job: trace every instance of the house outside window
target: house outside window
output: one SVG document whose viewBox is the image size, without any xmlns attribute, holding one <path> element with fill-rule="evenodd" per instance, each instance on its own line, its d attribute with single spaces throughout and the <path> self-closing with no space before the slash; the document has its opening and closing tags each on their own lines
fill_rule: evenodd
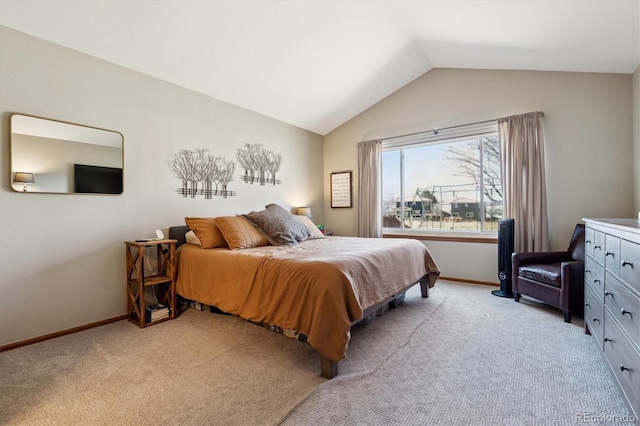
<svg viewBox="0 0 640 426">
<path fill-rule="evenodd" d="M 383 226 L 387 232 L 423 233 L 428 232 L 497 232 L 498 222 L 502 217 L 503 208 L 500 151 L 496 122 L 479 126 L 471 126 L 447 132 L 435 132 L 417 137 L 395 138 L 383 141 L 382 170 L 382 208 Z"/>
</svg>

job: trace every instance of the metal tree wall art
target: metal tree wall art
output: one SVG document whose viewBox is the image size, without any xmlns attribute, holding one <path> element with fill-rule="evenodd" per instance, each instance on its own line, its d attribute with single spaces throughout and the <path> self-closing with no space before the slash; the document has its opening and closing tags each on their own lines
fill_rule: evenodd
<svg viewBox="0 0 640 426">
<path fill-rule="evenodd" d="M 236 157 L 238 162 L 245 172 L 240 178 L 246 183 L 250 183 L 259 182 L 263 187 L 266 183 L 277 184 L 281 184 L 281 181 L 276 179 L 276 174 L 280 169 L 282 161 L 282 156 L 276 153 L 272 150 L 266 150 L 262 144 L 256 143 L 252 144 L 247 143 L 237 150 Z"/>
<path fill-rule="evenodd" d="M 182 187 L 176 190 L 185 197 L 189 196 L 194 199 L 196 195 L 204 195 L 206 199 L 211 199 L 213 195 L 225 198 L 237 195 L 234 191 L 228 190 L 227 186 L 233 179 L 233 175 L 235 171 L 235 162 L 228 160 L 221 156 L 216 156 L 210 155 L 208 149 L 200 148 L 193 150 L 181 150 L 172 157 L 171 165 L 173 170 L 182 182 Z"/>
</svg>

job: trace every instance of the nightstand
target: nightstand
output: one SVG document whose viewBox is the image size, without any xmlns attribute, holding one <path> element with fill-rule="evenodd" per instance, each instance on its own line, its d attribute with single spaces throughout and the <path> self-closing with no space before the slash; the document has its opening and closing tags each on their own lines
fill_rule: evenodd
<svg viewBox="0 0 640 426">
<path fill-rule="evenodd" d="M 126 241 L 127 300 L 128 312 L 128 319 L 141 328 L 175 318 L 176 312 L 175 261 L 175 245 L 178 240 L 170 239 L 162 239 L 160 240 L 136 241 Z M 147 306 L 145 300 L 145 287 L 157 286 L 158 303 L 169 307 L 170 311 L 168 316 L 154 321 L 147 321 L 146 314 Z M 150 259 L 155 247 L 155 272 L 145 277 L 145 263 L 152 264 L 144 261 Z"/>
</svg>

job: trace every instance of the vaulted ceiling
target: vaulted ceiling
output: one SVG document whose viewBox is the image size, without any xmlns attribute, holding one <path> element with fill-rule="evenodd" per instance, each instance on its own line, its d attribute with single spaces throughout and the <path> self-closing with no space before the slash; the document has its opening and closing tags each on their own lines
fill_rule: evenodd
<svg viewBox="0 0 640 426">
<path fill-rule="evenodd" d="M 327 1 L 186 1 L 172 0 L 156 1 L 0 0 L 0 24 L 312 131 L 324 135 L 421 75 L 433 68 L 515 69 L 612 73 L 633 73 L 640 64 L 640 0 L 533 0 Z"/>
</svg>

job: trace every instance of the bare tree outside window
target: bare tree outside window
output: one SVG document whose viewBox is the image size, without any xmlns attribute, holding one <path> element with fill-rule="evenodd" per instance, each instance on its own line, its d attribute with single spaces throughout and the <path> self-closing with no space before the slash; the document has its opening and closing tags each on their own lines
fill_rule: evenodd
<svg viewBox="0 0 640 426">
<path fill-rule="evenodd" d="M 483 137 L 478 141 L 469 142 L 465 150 L 455 147 L 448 147 L 449 156 L 446 158 L 456 163 L 459 171 L 457 174 L 468 178 L 475 183 L 478 188 L 480 187 L 480 181 L 482 180 L 482 186 L 485 197 L 492 202 L 502 202 L 502 196 L 501 174 L 500 151 L 499 142 L 497 136 L 492 136 L 488 137 Z M 483 148 L 482 163 L 482 168 L 480 162 L 481 156 L 477 154 Z"/>
<path fill-rule="evenodd" d="M 420 141 L 383 149 L 383 219 L 384 227 L 419 230 L 437 229 L 442 230 L 497 231 L 497 221 L 502 218 L 503 204 L 499 139 L 496 133 L 475 136 L 459 137 L 455 139 L 439 139 L 431 143 Z"/>
</svg>

